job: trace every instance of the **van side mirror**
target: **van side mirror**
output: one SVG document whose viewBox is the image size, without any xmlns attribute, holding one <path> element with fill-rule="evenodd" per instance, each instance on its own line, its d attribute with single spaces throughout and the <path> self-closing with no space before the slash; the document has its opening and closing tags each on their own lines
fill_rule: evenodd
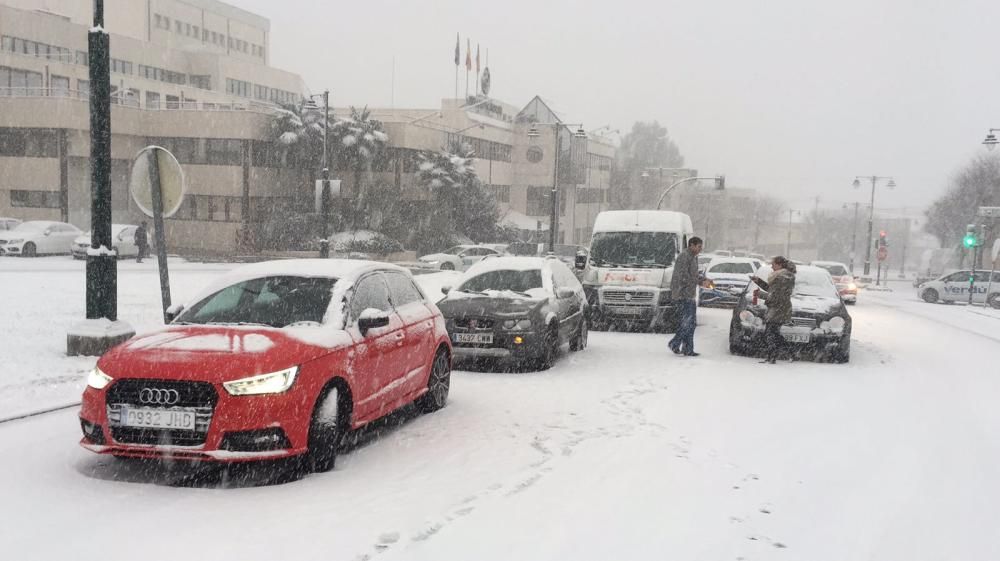
<svg viewBox="0 0 1000 561">
<path fill-rule="evenodd" d="M 184 310 L 184 306 L 181 304 L 174 304 L 167 308 L 165 315 L 165 319 L 168 324 L 173 322 Z"/>
<path fill-rule="evenodd" d="M 371 329 L 375 329 L 385 327 L 389 325 L 389 317 L 387 313 L 377 309 L 372 308 L 368 308 L 361 313 L 358 319 L 358 326 L 359 330 L 364 337 Z"/>
<path fill-rule="evenodd" d="M 441 289 L 442 294 L 447 295 L 451 292 L 452 288 L 453 287 L 447 286 L 442 286 Z"/>
<path fill-rule="evenodd" d="M 586 267 L 588 259 L 587 255 L 583 253 L 577 253 L 575 257 L 574 265 L 577 270 L 584 270 Z"/>
</svg>

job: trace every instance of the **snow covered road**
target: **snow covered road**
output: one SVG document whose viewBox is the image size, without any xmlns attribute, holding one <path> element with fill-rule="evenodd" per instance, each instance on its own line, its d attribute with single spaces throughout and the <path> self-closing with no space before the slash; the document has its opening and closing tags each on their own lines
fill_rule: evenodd
<svg viewBox="0 0 1000 561">
<path fill-rule="evenodd" d="M 910 310 L 911 297 L 900 294 L 867 299 L 851 310 L 855 320 L 852 364 L 782 363 L 773 367 L 727 354 L 728 310 L 699 310 L 698 359 L 675 358 L 658 335 L 593 333 L 587 351 L 566 356 L 549 372 L 520 374 L 455 372 L 449 406 L 427 417 L 404 413 L 364 435 L 361 444 L 340 458 L 336 471 L 274 486 L 179 482 L 169 471 L 97 457 L 77 447 L 79 428 L 72 410 L 0 425 L 0 482 L 0 551 L 8 559 L 160 559 L 199 558 L 360 560 L 523 559 L 800 559 L 842 561 L 848 559 L 993 559 L 1000 548 L 1000 481 L 1000 441 L 994 435 L 1000 420 L 1000 375 L 986 356 L 1000 356 L 1000 320 L 984 316 L 968 330 L 960 321 L 939 322 Z M 931 315 L 967 312 L 956 307 L 928 306 Z"/>
</svg>

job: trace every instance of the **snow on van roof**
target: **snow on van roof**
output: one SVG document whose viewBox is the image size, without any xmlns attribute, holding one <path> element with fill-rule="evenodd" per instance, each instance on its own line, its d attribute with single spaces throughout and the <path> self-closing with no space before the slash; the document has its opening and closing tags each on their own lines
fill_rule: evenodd
<svg viewBox="0 0 1000 561">
<path fill-rule="evenodd" d="M 672 211 L 640 210 L 621 210 L 617 211 L 605 211 L 598 214 L 595 221 L 594 232 L 635 231 L 654 231 L 688 233 L 693 233 L 693 227 L 690 217 L 683 213 Z"/>
</svg>

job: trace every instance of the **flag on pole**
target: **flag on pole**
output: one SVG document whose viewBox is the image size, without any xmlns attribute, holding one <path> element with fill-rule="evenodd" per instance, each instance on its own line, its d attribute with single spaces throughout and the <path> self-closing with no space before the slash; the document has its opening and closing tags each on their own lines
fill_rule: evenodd
<svg viewBox="0 0 1000 561">
<path fill-rule="evenodd" d="M 471 39 L 467 38 L 467 46 L 466 69 L 467 71 L 471 71 L 472 67 L 471 46 Z"/>
<path fill-rule="evenodd" d="M 457 32 L 456 37 L 456 42 L 454 58 L 454 62 L 457 68 L 460 63 L 460 42 L 459 35 Z"/>
</svg>

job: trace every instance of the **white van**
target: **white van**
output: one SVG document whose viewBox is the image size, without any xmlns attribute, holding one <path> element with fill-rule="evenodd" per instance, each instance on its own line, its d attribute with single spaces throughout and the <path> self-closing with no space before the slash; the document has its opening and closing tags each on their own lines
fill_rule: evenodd
<svg viewBox="0 0 1000 561">
<path fill-rule="evenodd" d="M 679 252 L 686 248 L 688 240 L 694 233 L 690 216 L 680 212 L 644 210 L 603 211 L 596 217 L 589 257 L 586 261 L 582 281 L 591 309 L 592 322 L 598 329 L 612 323 L 660 331 L 673 331 L 679 321 L 679 311 L 669 297 L 674 262 Z"/>
</svg>

